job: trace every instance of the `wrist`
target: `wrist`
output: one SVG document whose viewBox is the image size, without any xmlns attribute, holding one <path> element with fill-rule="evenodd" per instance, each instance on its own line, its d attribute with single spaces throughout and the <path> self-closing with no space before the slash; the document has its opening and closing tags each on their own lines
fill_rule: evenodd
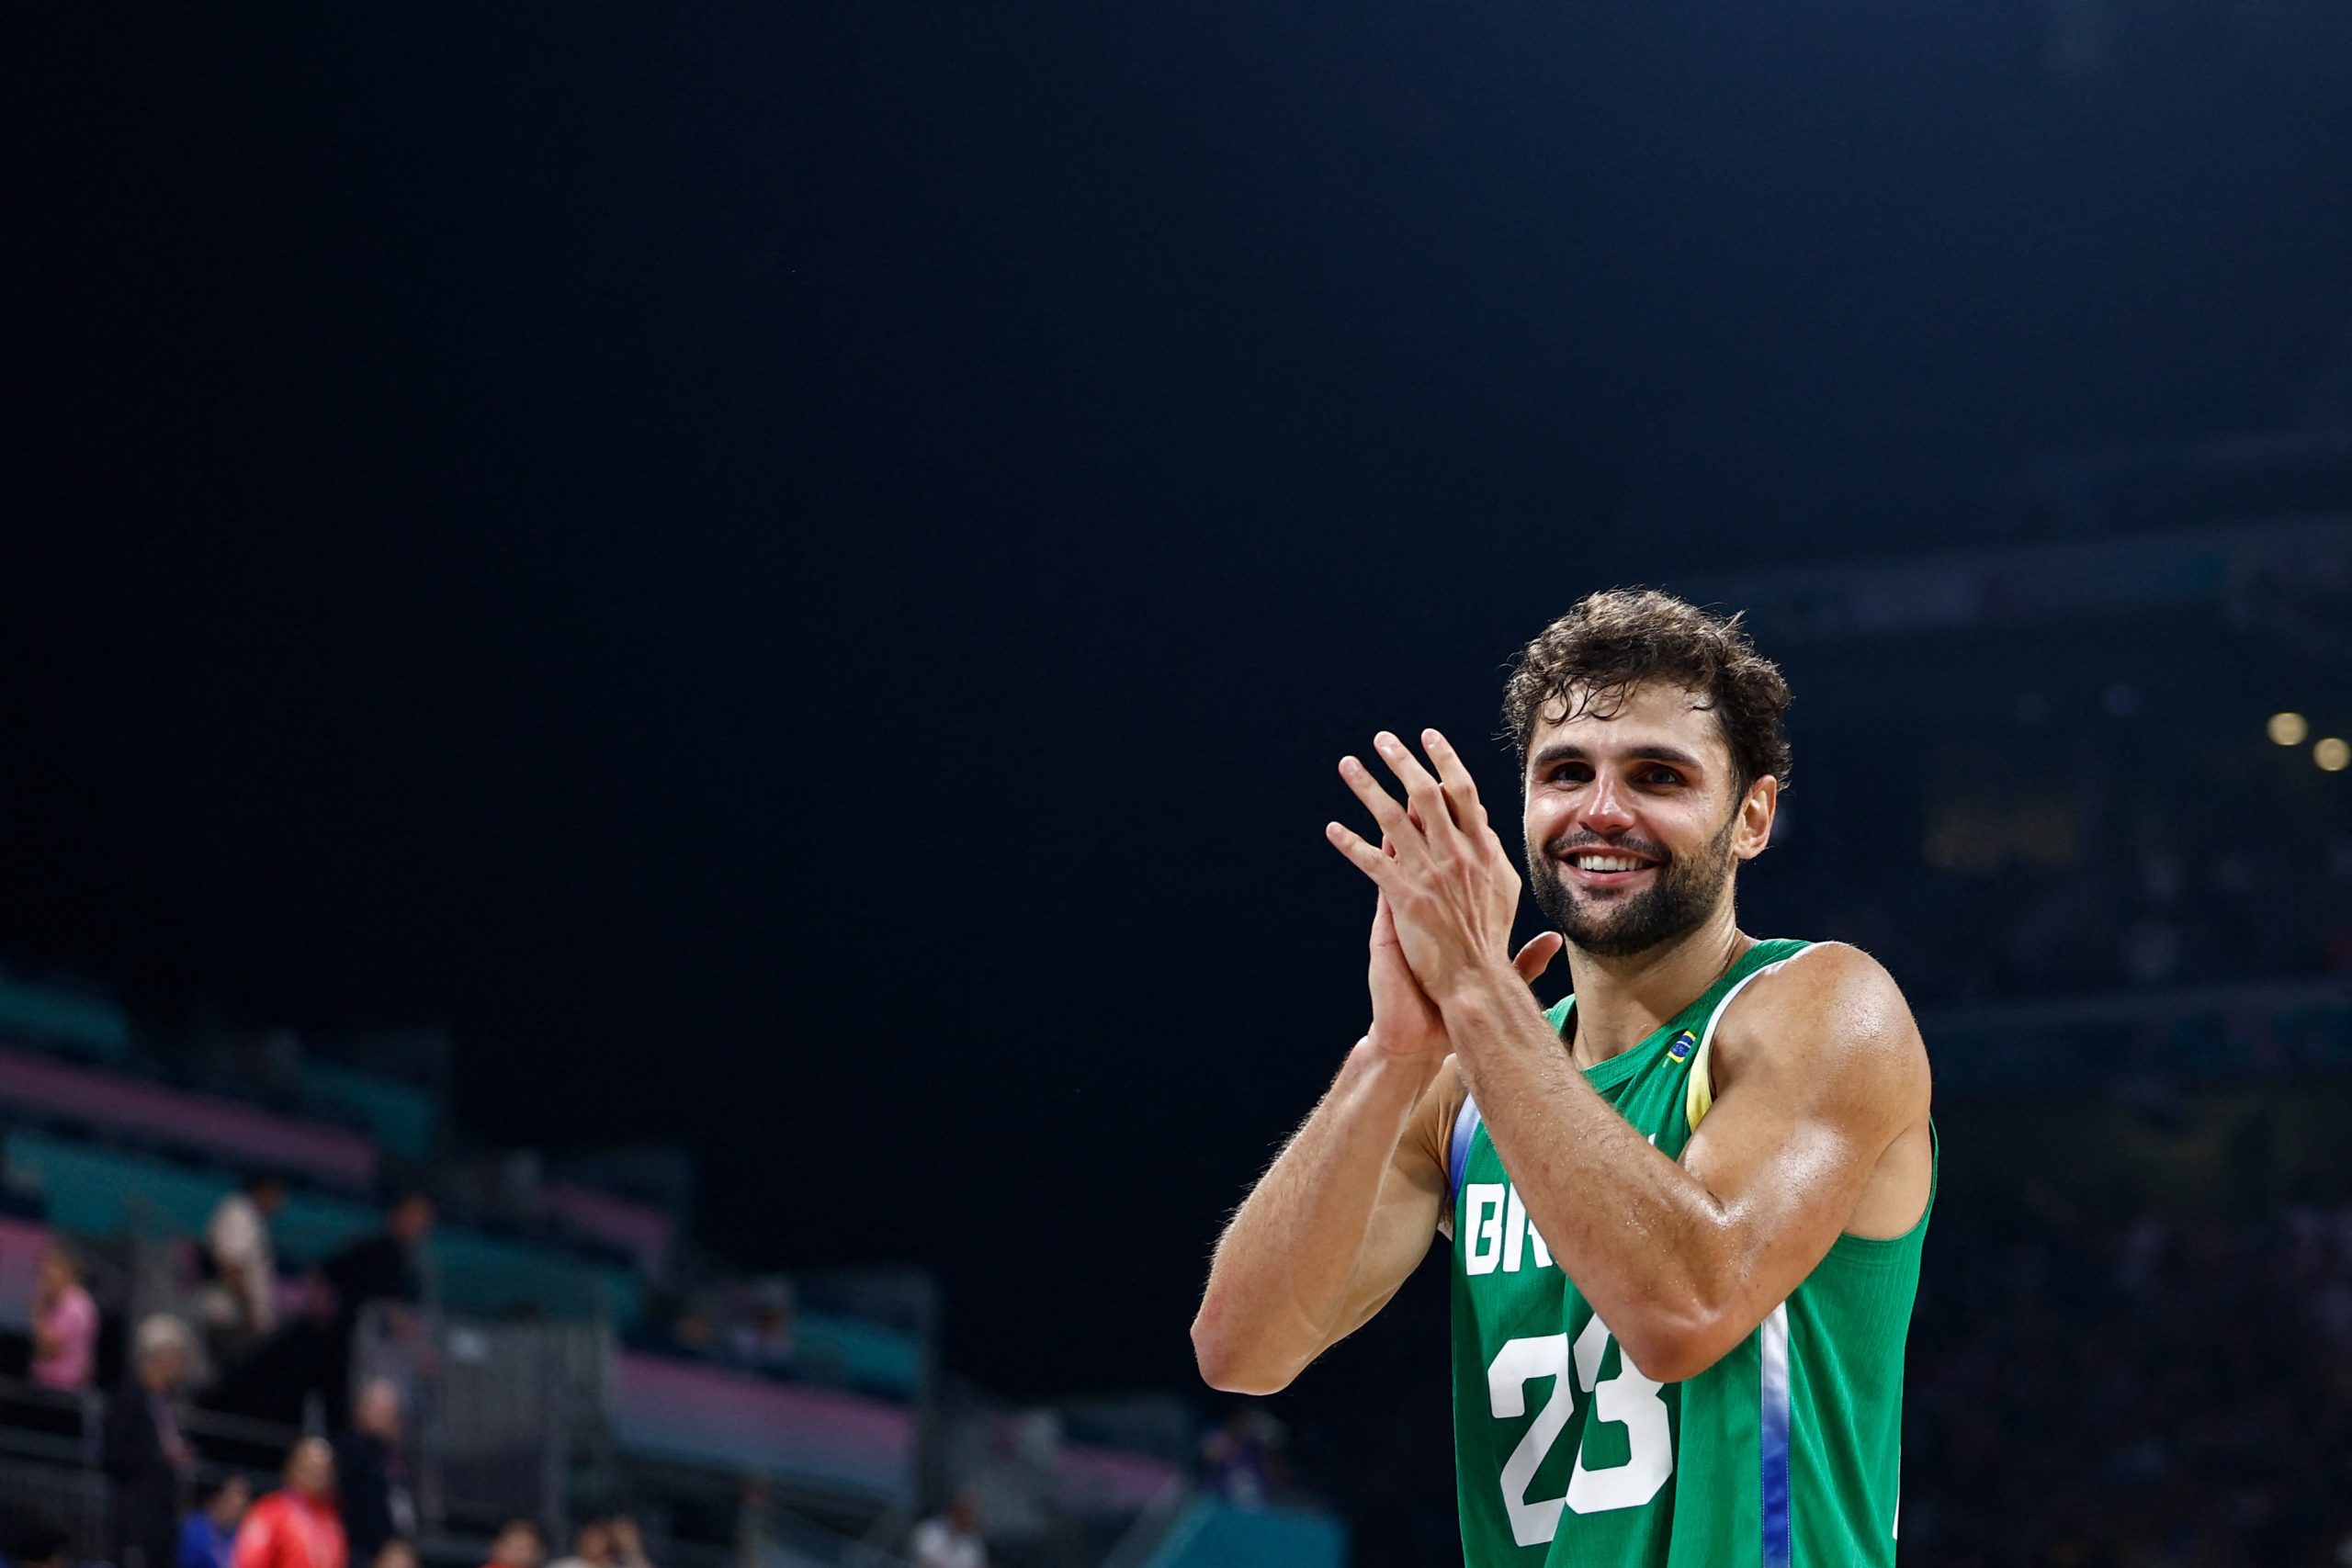
<svg viewBox="0 0 2352 1568">
<path fill-rule="evenodd" d="M 1360 1082 L 1365 1094 L 1375 1100 L 1398 1101 L 1408 1106 L 1418 1101 L 1445 1058 L 1443 1050 L 1397 1055 L 1383 1048 L 1374 1032 L 1369 1032 L 1351 1049 L 1347 1072 Z"/>
<path fill-rule="evenodd" d="M 1466 966 L 1449 976 L 1430 993 L 1458 1049 L 1466 1052 L 1491 1036 L 1502 1021 L 1530 1006 L 1532 998 L 1524 981 L 1507 961 L 1489 961 Z"/>
</svg>

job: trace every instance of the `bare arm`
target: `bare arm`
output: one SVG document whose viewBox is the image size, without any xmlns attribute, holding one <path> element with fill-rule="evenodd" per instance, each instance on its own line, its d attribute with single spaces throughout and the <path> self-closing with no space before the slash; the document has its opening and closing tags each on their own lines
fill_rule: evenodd
<svg viewBox="0 0 2352 1568">
<path fill-rule="evenodd" d="M 1352 1332 L 1383 1306 L 1426 1253 L 1442 1212 L 1444 1129 L 1463 1091 L 1447 1057 L 1442 1019 L 1404 960 L 1385 898 L 1378 901 L 1368 943 L 1373 1030 L 1352 1049 L 1331 1088 L 1237 1213 L 1219 1242 L 1192 1336 L 1200 1370 L 1209 1384 L 1229 1392 L 1264 1393 L 1279 1390 L 1331 1345 Z M 1507 966 L 1524 987 L 1542 973 L 1561 944 L 1548 932 L 1527 944 Z"/>
<path fill-rule="evenodd" d="M 1814 1269 L 1846 1226 L 1873 1172 L 1899 1135 L 1925 1120 L 1928 1085 L 1925 1053 L 1898 992 L 1875 962 L 1850 947 L 1815 948 L 1742 997 L 1723 1028 L 1747 1037 L 1734 1052 L 1742 1061 L 1678 1164 L 1649 1145 L 1584 1079 L 1546 1022 L 1509 992 L 1474 982 L 1450 996 L 1444 1010 L 1496 1146 L 1553 1252 L 1641 1370 L 1662 1382 L 1695 1376 L 1736 1346 Z"/>
<path fill-rule="evenodd" d="M 1203 1377 L 1228 1393 L 1269 1393 L 1286 1386 L 1305 1367 L 1380 1310 L 1427 1252 L 1441 1216 L 1443 1172 L 1425 1136 L 1413 1135 L 1413 1122 L 1443 1114 L 1452 1071 L 1431 1074 L 1428 1062 L 1387 1056 L 1368 1039 L 1352 1049 L 1330 1089 L 1244 1202 L 1220 1239 L 1192 1336 Z"/>
</svg>

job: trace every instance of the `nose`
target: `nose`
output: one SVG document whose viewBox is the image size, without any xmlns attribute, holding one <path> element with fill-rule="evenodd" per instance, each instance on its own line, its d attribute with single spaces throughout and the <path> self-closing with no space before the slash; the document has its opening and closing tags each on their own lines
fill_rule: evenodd
<svg viewBox="0 0 2352 1568">
<path fill-rule="evenodd" d="M 1602 837 L 1614 837 L 1631 829 L 1634 820 L 1623 784 L 1611 774 L 1604 773 L 1597 776 L 1590 790 L 1586 795 L 1577 813 L 1577 825 L 1586 831 Z"/>
</svg>

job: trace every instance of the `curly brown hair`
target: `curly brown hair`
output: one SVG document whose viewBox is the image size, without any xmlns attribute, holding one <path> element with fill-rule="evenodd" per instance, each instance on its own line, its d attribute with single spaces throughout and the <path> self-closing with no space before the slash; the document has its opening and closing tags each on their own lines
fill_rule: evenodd
<svg viewBox="0 0 2352 1568">
<path fill-rule="evenodd" d="M 1777 666 L 1756 652 L 1739 614 L 1718 616 L 1668 593 L 1648 589 L 1616 589 L 1588 594 L 1522 649 L 1507 683 L 1502 717 L 1523 763 L 1536 725 L 1590 714 L 1611 717 L 1635 686 L 1653 680 L 1665 680 L 1690 693 L 1716 716 L 1733 759 L 1738 794 L 1768 773 L 1788 787 L 1792 757 L 1781 722 L 1792 694 Z"/>
</svg>

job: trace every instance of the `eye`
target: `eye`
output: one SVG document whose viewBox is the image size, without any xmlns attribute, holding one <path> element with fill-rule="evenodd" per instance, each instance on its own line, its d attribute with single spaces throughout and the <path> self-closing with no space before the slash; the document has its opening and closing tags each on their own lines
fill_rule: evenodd
<svg viewBox="0 0 2352 1568">
<path fill-rule="evenodd" d="M 1645 771 L 1643 781 L 1646 784 L 1669 786 L 1678 785 L 1683 782 L 1679 773 L 1668 767 L 1659 765 Z"/>
<path fill-rule="evenodd" d="M 1566 761 L 1555 767 L 1549 776 L 1549 782 L 1555 784 L 1577 784 L 1589 781 L 1591 774 L 1589 764 L 1581 761 Z"/>
</svg>

